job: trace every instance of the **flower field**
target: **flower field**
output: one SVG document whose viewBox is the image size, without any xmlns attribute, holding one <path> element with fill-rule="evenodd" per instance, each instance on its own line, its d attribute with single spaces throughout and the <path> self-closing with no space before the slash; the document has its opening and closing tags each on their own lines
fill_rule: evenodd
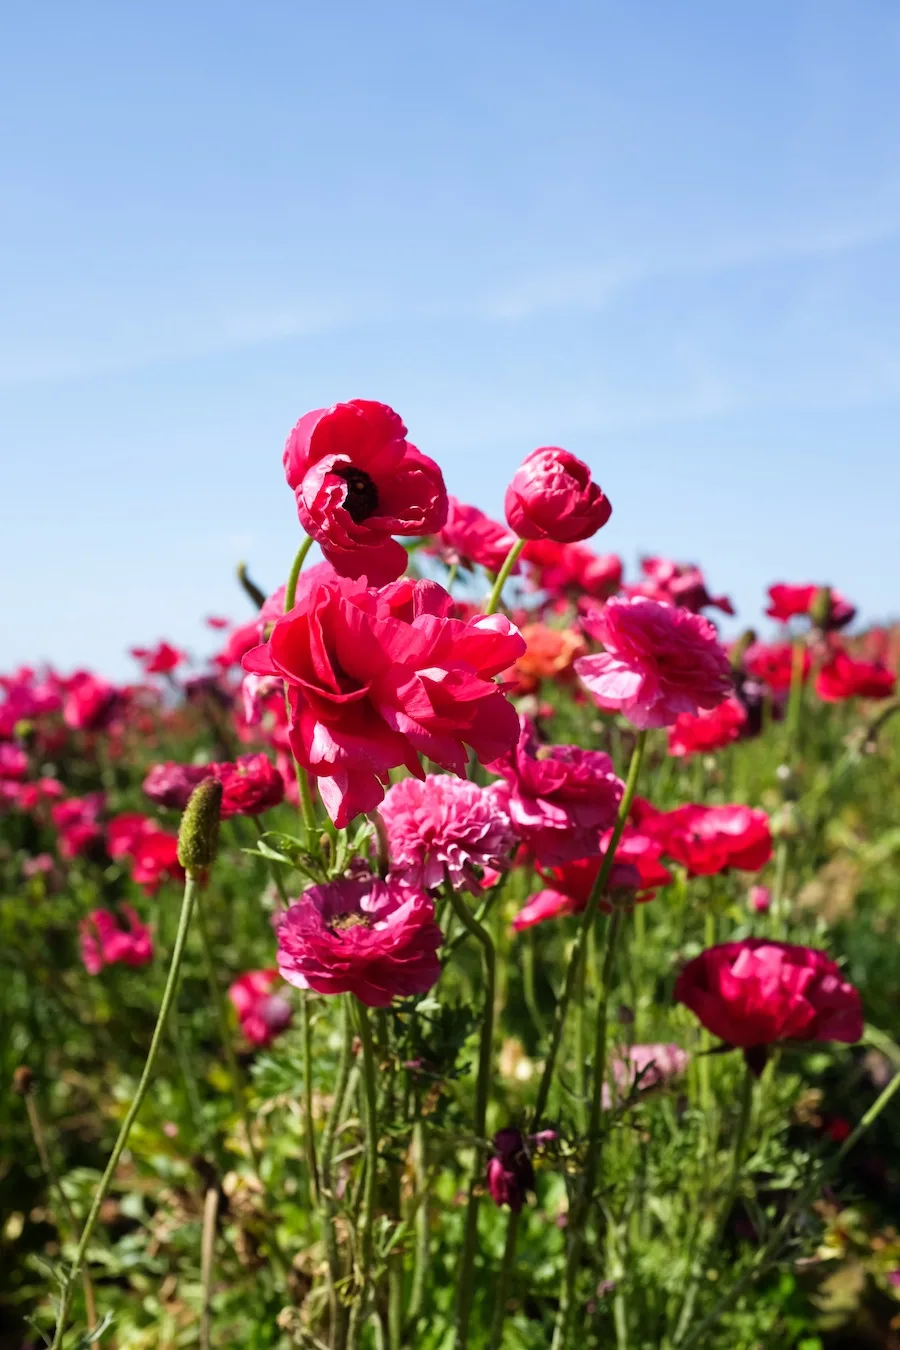
<svg viewBox="0 0 900 1350">
<path fill-rule="evenodd" d="M 714 619 L 734 613 L 696 566 L 645 557 L 636 570 L 596 548 L 613 506 L 582 460 L 554 446 L 532 451 L 508 485 L 503 522 L 447 495 L 441 468 L 411 443 L 400 417 L 386 405 L 356 400 L 302 416 L 284 447 L 285 519 L 297 519 L 296 556 L 272 593 L 240 568 L 242 623 L 210 616 L 220 650 L 203 668 L 165 640 L 134 648 L 136 683 L 114 686 L 99 672 L 22 669 L 0 676 L 0 1075 L 0 1350 L 191 1347 L 417 1350 L 826 1350 L 900 1345 L 900 1003 L 896 997 L 898 631 L 857 629 L 853 603 L 830 583 L 774 583 L 738 639 L 724 641 Z"/>
</svg>

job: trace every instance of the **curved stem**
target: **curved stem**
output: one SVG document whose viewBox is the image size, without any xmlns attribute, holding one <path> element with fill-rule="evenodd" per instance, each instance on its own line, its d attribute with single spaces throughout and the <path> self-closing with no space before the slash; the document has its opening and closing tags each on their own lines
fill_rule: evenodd
<svg viewBox="0 0 900 1350">
<path fill-rule="evenodd" d="M 496 983 L 496 961 L 494 943 L 489 933 L 475 918 L 464 901 L 448 883 L 445 891 L 449 902 L 465 928 L 482 946 L 485 986 L 484 1011 L 481 1030 L 474 1119 L 475 1157 L 469 1187 L 464 1246 L 458 1286 L 455 1345 L 461 1350 L 467 1345 L 473 1290 L 474 1259 L 477 1242 L 477 1223 L 479 1202 L 478 1185 L 481 1178 L 481 1148 L 485 1137 L 493 1052 L 494 1009 Z"/>
<path fill-rule="evenodd" d="M 284 613 L 287 613 L 294 607 L 299 576 L 313 541 L 311 537 L 307 536 L 300 545 L 294 559 L 286 582 L 284 604 Z"/>
<path fill-rule="evenodd" d="M 484 612 L 486 616 L 495 613 L 499 605 L 504 586 L 525 546 L 526 541 L 522 539 L 516 539 L 503 563 L 494 583 Z"/>
<path fill-rule="evenodd" d="M 383 879 L 387 874 L 390 867 L 390 848 L 387 830 L 384 820 L 379 810 L 375 809 L 368 813 L 368 818 L 373 826 L 377 852 L 377 873 Z"/>
<path fill-rule="evenodd" d="M 168 1016 L 176 994 L 185 947 L 198 891 L 197 883 L 189 873 L 186 880 L 178 928 L 170 965 L 157 1019 L 144 1067 L 133 1099 L 120 1128 L 119 1134 L 96 1192 L 62 1292 L 56 1329 L 51 1350 L 59 1350 L 62 1344 L 71 1307 L 75 1283 L 85 1262 L 86 1253 L 119 1162 L 149 1087 L 164 1034 Z"/>
<path fill-rule="evenodd" d="M 643 759 L 647 733 L 642 730 L 637 736 L 629 767 L 625 788 L 610 841 L 582 917 L 580 928 L 569 964 L 564 987 L 556 1007 L 551 1035 L 551 1042 L 539 1087 L 532 1128 L 537 1130 L 546 1108 L 569 1007 L 578 979 L 581 966 L 585 959 L 587 941 L 600 900 L 613 867 L 616 849 L 621 838 L 635 793 Z"/>
<path fill-rule="evenodd" d="M 448 574 L 445 583 L 445 588 L 448 593 L 452 593 L 452 589 L 457 577 L 459 566 L 459 562 L 453 562 L 448 569 Z"/>
<path fill-rule="evenodd" d="M 499 1350 L 502 1344 L 503 1330 L 506 1312 L 507 1294 L 510 1276 L 514 1267 L 518 1232 L 521 1213 L 514 1210 L 509 1213 L 503 1256 L 494 1294 L 494 1311 L 492 1323 L 489 1350 Z"/>
<path fill-rule="evenodd" d="M 419 1118 L 413 1128 L 412 1148 L 416 1190 L 420 1198 L 415 1218 L 416 1240 L 412 1287 L 407 1317 L 407 1334 L 411 1335 L 423 1307 L 427 1275 L 430 1258 L 430 1222 L 427 1181 L 426 1144 L 425 1127 Z M 417 1113 L 420 1106 L 417 1101 Z"/>
</svg>

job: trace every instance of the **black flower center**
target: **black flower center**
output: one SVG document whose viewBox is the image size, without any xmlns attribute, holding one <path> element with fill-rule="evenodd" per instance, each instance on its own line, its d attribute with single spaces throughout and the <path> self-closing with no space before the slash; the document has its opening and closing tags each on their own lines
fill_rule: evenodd
<svg viewBox="0 0 900 1350">
<path fill-rule="evenodd" d="M 379 497 L 375 482 L 364 470 L 353 467 L 334 471 L 346 482 L 346 492 L 343 506 L 355 523 L 363 522 L 378 511 Z"/>
</svg>

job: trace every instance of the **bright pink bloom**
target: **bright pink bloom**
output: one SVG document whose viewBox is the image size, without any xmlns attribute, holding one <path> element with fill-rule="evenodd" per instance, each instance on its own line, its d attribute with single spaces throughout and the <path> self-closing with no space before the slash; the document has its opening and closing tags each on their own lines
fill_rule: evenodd
<svg viewBox="0 0 900 1350">
<path fill-rule="evenodd" d="M 488 767 L 504 777 L 508 786 L 507 807 L 512 826 L 535 858 L 544 863 L 561 863 L 600 852 L 603 833 L 614 824 L 624 785 L 614 772 L 612 762 L 604 752 L 583 749 L 573 745 L 539 746 L 534 725 L 522 717 L 517 747 Z"/>
<path fill-rule="evenodd" d="M 71 823 L 59 831 L 57 842 L 58 850 L 61 857 L 71 860 L 77 857 L 88 857 L 96 854 L 100 851 L 104 838 L 103 831 L 99 824 L 88 821 Z"/>
<path fill-rule="evenodd" d="M 732 692 L 733 681 L 729 660 L 711 622 L 689 610 L 641 597 L 629 599 L 612 598 L 598 615 L 584 622 L 585 630 L 606 648 L 601 654 L 585 656 L 575 663 L 577 673 L 600 707 L 620 712 L 639 729 L 673 725 L 679 714 L 714 708 Z"/>
<path fill-rule="evenodd" d="M 149 929 L 141 923 L 133 907 L 126 904 L 119 907 L 127 922 L 127 927 L 120 926 L 117 916 L 105 910 L 94 910 L 81 922 L 80 939 L 82 959 L 89 974 L 96 975 L 107 965 L 119 963 L 134 967 L 142 966 L 150 962 L 153 956 L 153 944 Z"/>
<path fill-rule="evenodd" d="M 538 589 L 544 590 L 555 596 L 567 597 L 571 594 L 603 600 L 616 593 L 621 586 L 623 569 L 621 559 L 615 555 L 596 555 L 589 549 L 577 544 L 562 544 L 549 539 L 528 541 L 522 556 L 533 569 L 534 583 Z"/>
<path fill-rule="evenodd" d="M 570 453 L 557 447 L 541 447 L 529 453 L 514 475 L 506 493 L 504 505 L 508 524 L 519 538 L 529 540 L 549 539 L 561 543 L 571 543 L 591 537 L 609 520 L 612 508 L 599 486 L 593 482 L 588 465 Z"/>
<path fill-rule="evenodd" d="M 769 588 L 770 605 L 765 612 L 770 617 L 785 623 L 794 617 L 811 615 L 816 607 L 816 599 L 827 589 L 814 584 L 798 585 L 780 583 Z M 839 592 L 833 589 L 828 592 L 829 604 L 829 614 L 824 627 L 828 629 L 839 629 L 851 623 L 856 613 L 855 607 Z"/>
<path fill-rule="evenodd" d="M 262 1046 L 270 1044 L 290 1023 L 292 1018 L 292 1007 L 286 998 L 272 992 L 281 980 L 277 968 L 247 972 L 230 985 L 229 995 L 238 1017 L 241 1030 L 248 1041 L 253 1045 Z"/>
<path fill-rule="evenodd" d="M 788 693 L 791 684 L 794 655 L 794 646 L 790 643 L 766 644 L 757 642 L 750 645 L 744 654 L 744 667 L 747 673 L 767 686 L 774 695 Z M 802 652 L 802 681 L 807 680 L 811 667 L 811 658 L 808 649 Z"/>
<path fill-rule="evenodd" d="M 118 859 L 129 856 L 134 856 L 142 845 L 147 835 L 161 832 L 159 824 L 151 818 L 139 813 L 122 813 L 109 820 L 106 827 L 106 840 L 107 850 L 111 858 Z"/>
<path fill-rule="evenodd" d="M 288 483 L 294 491 L 300 523 L 341 575 L 367 578 L 371 584 L 385 584 L 398 578 L 407 566 L 407 553 L 391 536 L 431 535 L 441 529 L 447 517 L 447 495 L 440 468 L 405 439 L 406 429 L 398 415 L 385 404 L 358 399 L 310 412 L 299 419 L 287 440 L 283 460 Z"/>
<path fill-rule="evenodd" d="M 483 885 L 480 874 L 484 869 L 505 870 L 517 840 L 502 800 L 503 789 L 496 787 L 483 788 L 472 782 L 449 775 L 429 775 L 421 782 L 413 778 L 403 779 L 388 790 L 380 809 L 387 829 L 391 860 L 391 874 L 422 891 L 438 887 L 448 878 L 454 889 L 479 892 Z"/>
<path fill-rule="evenodd" d="M 466 768 L 466 743 L 483 763 L 499 756 L 514 742 L 518 731 L 517 715 L 493 677 L 515 661 L 525 644 L 507 619 L 496 615 L 465 622 L 452 617 L 453 601 L 436 583 L 404 581 L 377 590 L 348 579 L 332 579 L 315 586 L 305 603 L 277 621 L 268 642 L 244 657 L 245 670 L 281 676 L 287 684 L 291 711 L 290 745 L 299 763 L 317 778 L 325 808 L 338 827 L 382 802 L 389 769 L 404 764 L 416 777 L 423 777 L 419 754 L 462 777 Z"/>
<path fill-rule="evenodd" d="M 149 894 L 153 894 L 164 881 L 171 879 L 183 879 L 185 873 L 178 862 L 177 847 L 177 837 L 161 831 L 147 833 L 136 841 L 136 846 L 133 854 L 132 879 Z"/>
<path fill-rule="evenodd" d="M 469 568 L 477 565 L 492 573 L 498 572 L 516 539 L 514 534 L 499 523 L 489 518 L 476 507 L 464 503 L 449 495 L 447 520 L 436 538 L 439 554 L 448 565 L 459 565 Z"/>
<path fill-rule="evenodd" d="M 261 622 L 257 618 L 235 628 L 229 635 L 223 648 L 212 658 L 215 664 L 223 671 L 240 664 L 244 655 L 258 644 L 263 635 Z"/>
<path fill-rule="evenodd" d="M 27 777 L 29 766 L 27 754 L 20 747 L 8 742 L 0 742 L 0 778 L 4 779 L 21 781 Z"/>
<path fill-rule="evenodd" d="M 837 649 L 816 675 L 815 690 L 820 699 L 827 702 L 836 702 L 855 697 L 874 699 L 891 697 L 895 693 L 896 677 L 883 663 L 857 660 L 845 651 Z"/>
<path fill-rule="evenodd" d="M 263 752 L 239 757 L 236 762 L 217 763 L 209 766 L 213 774 L 223 785 L 223 794 L 220 814 L 223 819 L 236 815 L 258 815 L 279 804 L 284 798 L 284 782 L 280 773 Z"/>
<path fill-rule="evenodd" d="M 709 1032 L 731 1045 L 749 1049 L 785 1040 L 857 1042 L 863 1035 L 863 1017 L 859 992 L 842 977 L 839 967 L 820 950 L 757 938 L 710 947 L 686 965 L 675 984 L 674 999 L 690 1008 Z"/>
<path fill-rule="evenodd" d="M 720 749 L 738 740 L 747 724 L 748 715 L 744 705 L 733 694 L 713 709 L 694 715 L 684 712 L 677 717 L 668 734 L 668 753 L 677 757 L 689 757 L 699 753 L 707 754 Z"/>
<path fill-rule="evenodd" d="M 63 719 L 67 726 L 75 730 L 94 731 L 105 730 L 121 710 L 123 702 L 122 692 L 110 684 L 85 672 L 79 672 L 70 681 L 63 705 Z"/>
<path fill-rule="evenodd" d="M 642 816 L 640 828 L 660 843 L 665 854 L 684 865 L 691 875 L 713 875 L 730 868 L 751 871 L 760 870 L 772 857 L 772 839 L 768 816 L 764 811 L 739 804 L 712 806 L 687 804 L 668 812 L 652 812 Z"/>
<path fill-rule="evenodd" d="M 408 997 L 428 991 L 438 980 L 441 968 L 437 953 L 443 940 L 429 896 L 394 880 L 382 881 L 371 877 L 357 880 L 343 879 L 309 889 L 279 918 L 277 964 L 284 979 L 296 986 L 324 994 L 352 993 L 368 1006 L 387 1007 L 395 997 Z"/>
<path fill-rule="evenodd" d="M 130 649 L 130 653 L 142 666 L 145 674 L 169 674 L 180 664 L 187 659 L 186 654 L 165 641 L 161 641 L 155 647 L 149 648 L 137 647 Z"/>
<path fill-rule="evenodd" d="M 768 887 L 761 885 L 754 885 L 749 888 L 748 895 L 748 902 L 752 911 L 759 914 L 768 914 L 771 908 L 771 892 Z"/>
<path fill-rule="evenodd" d="M 105 808 L 105 794 L 101 792 L 94 792 L 81 797 L 71 797 L 58 802 L 52 806 L 50 814 L 53 824 L 61 830 L 76 824 L 96 823 Z"/>
<path fill-rule="evenodd" d="M 705 608 L 714 606 L 730 616 L 734 614 L 733 604 L 727 596 L 711 596 L 702 572 L 695 564 L 679 564 L 662 558 L 646 557 L 641 560 L 642 581 L 623 587 L 625 596 L 641 596 L 683 607 L 698 614 Z"/>
</svg>

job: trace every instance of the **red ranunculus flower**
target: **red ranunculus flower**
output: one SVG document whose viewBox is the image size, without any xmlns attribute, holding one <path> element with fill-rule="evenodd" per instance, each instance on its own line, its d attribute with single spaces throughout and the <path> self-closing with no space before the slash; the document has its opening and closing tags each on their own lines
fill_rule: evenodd
<svg viewBox="0 0 900 1350">
<path fill-rule="evenodd" d="M 180 664 L 187 659 L 185 653 L 180 651 L 165 641 L 161 641 L 153 648 L 134 647 L 129 652 L 142 666 L 145 674 L 169 674 Z"/>
<path fill-rule="evenodd" d="M 699 753 L 711 753 L 728 745 L 739 739 L 748 721 L 748 715 L 744 706 L 736 696 L 730 696 L 715 708 L 695 715 L 684 713 L 678 716 L 668 733 L 668 753 L 677 757 L 689 757 Z"/>
<path fill-rule="evenodd" d="M 277 920 L 277 964 L 283 978 L 293 985 L 323 994 L 351 993 L 368 1006 L 388 1007 L 394 998 L 424 993 L 438 981 L 441 967 L 437 953 L 443 939 L 428 895 L 394 880 L 383 881 L 370 877 L 356 880 L 343 879 L 309 889 Z"/>
<path fill-rule="evenodd" d="M 577 660 L 575 670 L 600 707 L 619 711 L 639 729 L 672 725 L 680 713 L 695 713 L 715 707 L 733 691 L 733 680 L 729 660 L 710 621 L 684 608 L 642 597 L 628 599 L 612 598 L 597 616 L 583 621 L 586 632 L 604 645 L 604 652 Z"/>
<path fill-rule="evenodd" d="M 688 963 L 678 977 L 673 998 L 691 1009 L 706 1029 L 726 1043 L 747 1050 L 787 1040 L 857 1042 L 863 1035 L 863 1017 L 859 992 L 843 978 L 838 966 L 820 950 L 757 938 L 710 947 Z"/>
<path fill-rule="evenodd" d="M 212 765 L 185 764 L 168 761 L 153 766 L 146 775 L 142 785 L 143 793 L 157 805 L 172 809 L 183 810 L 194 788 L 206 778 L 212 776 Z"/>
<path fill-rule="evenodd" d="M 284 782 L 280 773 L 263 752 L 239 757 L 236 762 L 217 763 L 209 766 L 215 777 L 223 784 L 223 794 L 220 814 L 223 819 L 236 815 L 258 815 L 279 804 L 284 799 Z"/>
<path fill-rule="evenodd" d="M 587 750 L 571 745 L 538 746 L 534 724 L 522 717 L 517 747 L 488 767 L 504 778 L 508 787 L 507 807 L 513 828 L 535 858 L 545 864 L 562 863 L 601 852 L 603 833 L 614 824 L 624 785 L 614 772 L 612 761 L 604 752 Z"/>
<path fill-rule="evenodd" d="M 435 541 L 440 556 L 449 565 L 457 564 L 469 568 L 479 565 L 491 573 L 498 573 L 516 539 L 515 535 L 499 523 L 489 518 L 476 507 L 463 503 L 451 495 L 448 499 L 448 512 L 446 521 Z"/>
<path fill-rule="evenodd" d="M 230 985 L 229 995 L 238 1017 L 242 1033 L 252 1045 L 263 1046 L 269 1044 L 291 1023 L 292 1009 L 287 999 L 272 991 L 280 982 L 278 969 L 248 971 Z"/>
<path fill-rule="evenodd" d="M 603 860 L 602 855 L 540 870 L 540 874 L 549 887 L 533 895 L 513 919 L 513 927 L 517 932 L 549 919 L 582 912 L 587 904 Z M 657 841 L 631 827 L 626 827 L 616 851 L 615 860 L 607 886 L 608 893 L 630 891 L 633 899 L 639 902 L 651 900 L 656 890 L 672 881 L 671 873 L 661 864 L 662 847 Z M 609 902 L 601 896 L 600 907 L 607 912 L 611 909 Z M 613 832 L 609 830 L 604 837 L 604 844 L 607 849 Z"/>
<path fill-rule="evenodd" d="M 116 859 L 134 855 L 148 834 L 158 833 L 161 827 L 155 820 L 139 813 L 122 813 L 109 820 L 106 827 L 107 850 L 111 858 Z"/>
<path fill-rule="evenodd" d="M 177 837 L 161 831 L 147 833 L 136 841 L 133 854 L 132 879 L 149 894 L 153 894 L 166 879 L 184 879 L 184 872 L 178 861 L 177 844 Z"/>
<path fill-rule="evenodd" d="M 312 588 L 302 604 L 277 621 L 268 642 L 244 657 L 245 670 L 281 676 L 287 684 L 291 712 L 290 745 L 299 763 L 317 778 L 325 808 L 338 827 L 381 803 L 389 769 L 404 764 L 416 777 L 423 777 L 419 754 L 462 776 L 466 767 L 465 745 L 471 746 L 482 763 L 499 757 L 517 740 L 518 717 L 493 677 L 513 663 L 525 648 L 520 635 L 505 617 L 495 615 L 468 622 L 452 618 L 452 598 L 436 583 L 404 581 L 377 590 L 348 579 L 332 578 Z"/>
<path fill-rule="evenodd" d="M 366 578 L 375 585 L 394 581 L 406 569 L 407 553 L 391 536 L 431 535 L 441 529 L 447 517 L 447 495 L 440 468 L 406 440 L 406 429 L 398 415 L 385 404 L 358 399 L 310 412 L 299 419 L 287 440 L 283 460 L 288 483 L 294 491 L 300 523 L 341 575 Z"/>
<path fill-rule="evenodd" d="M 840 592 L 813 584 L 799 585 L 780 583 L 770 587 L 768 593 L 770 602 L 766 615 L 782 622 L 788 622 L 792 617 L 812 615 L 815 611 L 817 597 L 827 592 L 828 610 L 826 621 L 822 626 L 828 629 L 839 629 L 851 623 L 856 613 L 855 608 Z"/>
<path fill-rule="evenodd" d="M 772 857 L 772 839 L 768 816 L 764 811 L 739 804 L 712 806 L 686 804 L 668 812 L 647 811 L 641 818 L 641 829 L 659 842 L 665 854 L 684 865 L 691 875 L 713 875 L 730 868 L 752 871 L 761 869 Z"/>
<path fill-rule="evenodd" d="M 132 906 L 126 904 L 121 906 L 121 914 L 127 921 L 127 927 L 121 926 L 116 915 L 104 910 L 93 910 L 82 922 L 80 928 L 80 942 L 82 959 L 88 973 L 94 975 L 99 973 L 105 965 L 120 963 L 135 967 L 149 963 L 153 956 L 153 944 L 150 930 L 141 922 Z"/>
<path fill-rule="evenodd" d="M 540 539 L 527 542 L 522 556 L 532 569 L 532 585 L 558 598 L 567 598 L 571 595 L 602 600 L 614 594 L 621 585 L 623 569 L 621 559 L 615 555 L 596 555 L 590 549 L 578 544 L 562 544 L 549 539 Z"/>
<path fill-rule="evenodd" d="M 75 730 L 98 731 L 106 729 L 122 709 L 123 696 L 120 690 L 108 683 L 86 672 L 79 672 L 70 680 L 63 704 L 63 719 L 67 726 Z"/>
<path fill-rule="evenodd" d="M 758 641 L 749 646 L 744 654 L 744 668 L 748 674 L 768 687 L 773 695 L 788 693 L 791 684 L 794 654 L 793 644 L 788 643 L 765 644 Z M 808 650 L 804 650 L 802 656 L 802 677 L 804 681 L 808 678 L 811 666 L 811 658 Z"/>
<path fill-rule="evenodd" d="M 592 479 L 588 465 L 570 453 L 557 447 L 541 447 L 529 453 L 513 477 L 505 496 L 505 514 L 510 527 L 519 538 L 529 540 L 549 539 L 561 543 L 571 543 L 591 537 L 609 520 L 612 508 L 601 489 Z"/>
<path fill-rule="evenodd" d="M 838 649 L 833 652 L 816 676 L 815 690 L 820 699 L 827 702 L 836 702 L 855 697 L 878 699 L 890 697 L 895 693 L 896 677 L 883 663 L 857 660 L 845 651 Z"/>
</svg>

